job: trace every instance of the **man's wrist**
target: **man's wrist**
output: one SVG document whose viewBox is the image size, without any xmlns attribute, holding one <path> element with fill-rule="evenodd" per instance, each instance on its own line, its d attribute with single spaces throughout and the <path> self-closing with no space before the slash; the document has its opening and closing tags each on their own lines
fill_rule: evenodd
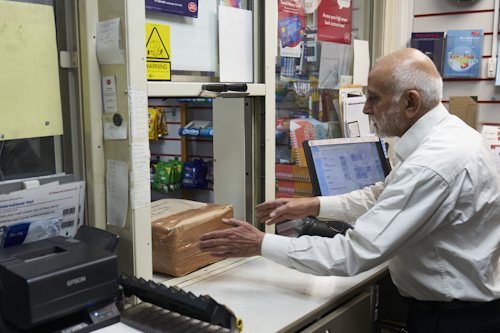
<svg viewBox="0 0 500 333">
<path fill-rule="evenodd" d="M 320 201 L 318 197 L 312 197 L 314 198 L 310 198 L 309 210 L 309 214 L 307 215 L 318 216 L 320 212 Z"/>
</svg>

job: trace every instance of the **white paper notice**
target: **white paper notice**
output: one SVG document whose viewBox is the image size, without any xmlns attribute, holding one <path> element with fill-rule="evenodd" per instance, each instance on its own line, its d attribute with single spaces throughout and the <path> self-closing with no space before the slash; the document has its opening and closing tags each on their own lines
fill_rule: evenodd
<svg viewBox="0 0 500 333">
<path fill-rule="evenodd" d="M 49 219 L 54 218 L 61 218 L 61 224 L 60 235 L 65 236 L 72 237 L 76 234 L 78 221 L 81 190 L 81 186 L 85 185 L 84 181 L 55 186 L 45 187 L 38 187 L 33 189 L 14 192 L 0 196 L 0 234 L 3 233 L 4 227 L 15 223 Z"/>
<path fill-rule="evenodd" d="M 344 101 L 344 117 L 346 125 L 346 133 L 348 133 L 349 137 L 370 136 L 369 116 L 363 113 L 364 105 L 366 101 L 366 97 L 352 97 L 354 98 L 349 98 Z"/>
<path fill-rule="evenodd" d="M 101 78 L 102 95 L 103 101 L 103 109 L 104 113 L 114 113 L 118 112 L 117 102 L 116 85 L 116 81 L 115 76 L 106 76 Z"/>
<path fill-rule="evenodd" d="M 111 121 L 104 120 L 104 139 L 106 140 L 110 140 L 127 139 L 127 122 L 122 122 L 121 126 L 117 126 Z"/>
<path fill-rule="evenodd" d="M 353 78 L 353 84 L 358 84 L 363 86 L 367 86 L 367 82 L 368 78 L 370 62 L 369 45 L 368 41 L 360 40 L 354 40 L 354 55 Z"/>
<path fill-rule="evenodd" d="M 117 161 L 108 159 L 107 162 L 106 187 L 107 209 L 107 224 L 117 226 L 123 228 L 125 227 L 128 205 L 128 176 L 127 163 L 122 161 Z"/>
<path fill-rule="evenodd" d="M 109 21 L 97 22 L 96 31 L 96 37 L 97 41 L 96 46 L 97 57 L 101 65 L 114 64 L 124 64 L 124 50 L 119 50 L 120 32 L 120 18 L 109 20 Z"/>
<path fill-rule="evenodd" d="M 151 201 L 150 176 L 150 171 L 149 167 L 150 163 L 150 159 L 149 142 L 141 142 L 135 143 L 135 142 L 131 144 L 131 156 L 132 170 L 130 174 L 131 189 L 131 205 L 132 209 L 140 208 L 149 206 Z"/>
<path fill-rule="evenodd" d="M 129 90 L 129 97 L 130 123 L 131 138 L 149 138 L 148 115 L 148 109 L 147 105 L 148 101 L 147 95 L 143 91 L 137 92 L 138 91 Z"/>
<path fill-rule="evenodd" d="M 224 6 L 219 6 L 219 33 L 220 67 L 220 82 L 253 82 L 253 38 L 252 11 Z"/>
<path fill-rule="evenodd" d="M 481 132 L 482 135 L 486 141 L 492 152 L 493 154 L 494 149 L 498 146 L 500 146 L 500 127 L 498 126 L 494 126 L 484 125 Z"/>
</svg>

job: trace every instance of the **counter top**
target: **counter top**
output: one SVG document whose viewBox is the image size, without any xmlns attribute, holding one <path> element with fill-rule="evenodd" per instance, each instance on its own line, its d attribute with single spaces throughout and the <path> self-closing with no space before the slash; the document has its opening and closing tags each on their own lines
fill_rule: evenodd
<svg viewBox="0 0 500 333">
<path fill-rule="evenodd" d="M 352 277 L 319 277 L 299 272 L 285 267 L 261 257 L 230 259 L 222 261 L 182 277 L 161 282 L 168 286 L 177 286 L 196 295 L 209 295 L 219 303 L 226 305 L 235 313 L 236 317 L 243 319 L 243 333 L 294 332 L 336 307 L 388 273 L 388 267 L 387 263 L 378 266 L 368 271 Z M 103 329 L 97 332 L 121 332 L 123 322 Z M 127 332 L 140 332 L 131 328 Z"/>
<path fill-rule="evenodd" d="M 379 279 L 388 272 L 388 264 L 383 264 L 363 273 L 353 277 L 319 277 L 299 272 L 285 267 L 261 257 L 253 257 L 234 263 L 227 269 L 220 269 L 204 275 L 195 274 L 166 281 L 166 285 L 175 285 L 198 296 L 208 294 L 216 301 L 229 307 L 237 317 L 242 319 L 245 333 L 285 332 L 297 329 L 342 303 L 354 293 L 365 288 L 369 284 Z"/>
</svg>

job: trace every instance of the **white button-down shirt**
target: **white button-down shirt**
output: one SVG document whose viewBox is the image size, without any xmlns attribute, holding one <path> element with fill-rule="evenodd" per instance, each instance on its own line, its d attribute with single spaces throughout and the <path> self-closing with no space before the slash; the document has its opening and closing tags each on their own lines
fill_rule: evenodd
<svg viewBox="0 0 500 333">
<path fill-rule="evenodd" d="M 498 263 L 500 251 L 500 183 L 491 152 L 480 134 L 455 116 L 449 114 L 444 105 L 440 104 L 418 120 L 402 137 L 394 148 L 402 162 L 391 171 L 385 182 L 341 196 L 321 197 L 320 218 L 356 222 L 354 230 L 349 230 L 346 235 L 330 238 L 303 236 L 298 239 L 266 234 L 262 246 L 262 255 L 285 266 L 316 275 L 330 275 L 351 276 L 372 268 L 388 260 L 392 279 L 402 295 L 416 298 L 420 300 L 449 301 L 453 299 L 476 301 L 488 301 L 500 298 L 500 277 Z"/>
</svg>

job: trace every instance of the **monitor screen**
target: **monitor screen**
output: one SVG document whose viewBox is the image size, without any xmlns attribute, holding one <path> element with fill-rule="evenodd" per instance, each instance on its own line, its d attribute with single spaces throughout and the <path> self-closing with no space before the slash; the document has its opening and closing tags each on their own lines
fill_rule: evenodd
<svg viewBox="0 0 500 333">
<path fill-rule="evenodd" d="M 363 137 L 359 138 L 353 138 L 321 140 L 315 140 L 304 142 L 306 157 L 315 195 L 329 196 L 343 194 L 369 186 L 384 180 L 389 171 L 389 167 L 384 155 L 380 141 L 377 137 Z"/>
</svg>

